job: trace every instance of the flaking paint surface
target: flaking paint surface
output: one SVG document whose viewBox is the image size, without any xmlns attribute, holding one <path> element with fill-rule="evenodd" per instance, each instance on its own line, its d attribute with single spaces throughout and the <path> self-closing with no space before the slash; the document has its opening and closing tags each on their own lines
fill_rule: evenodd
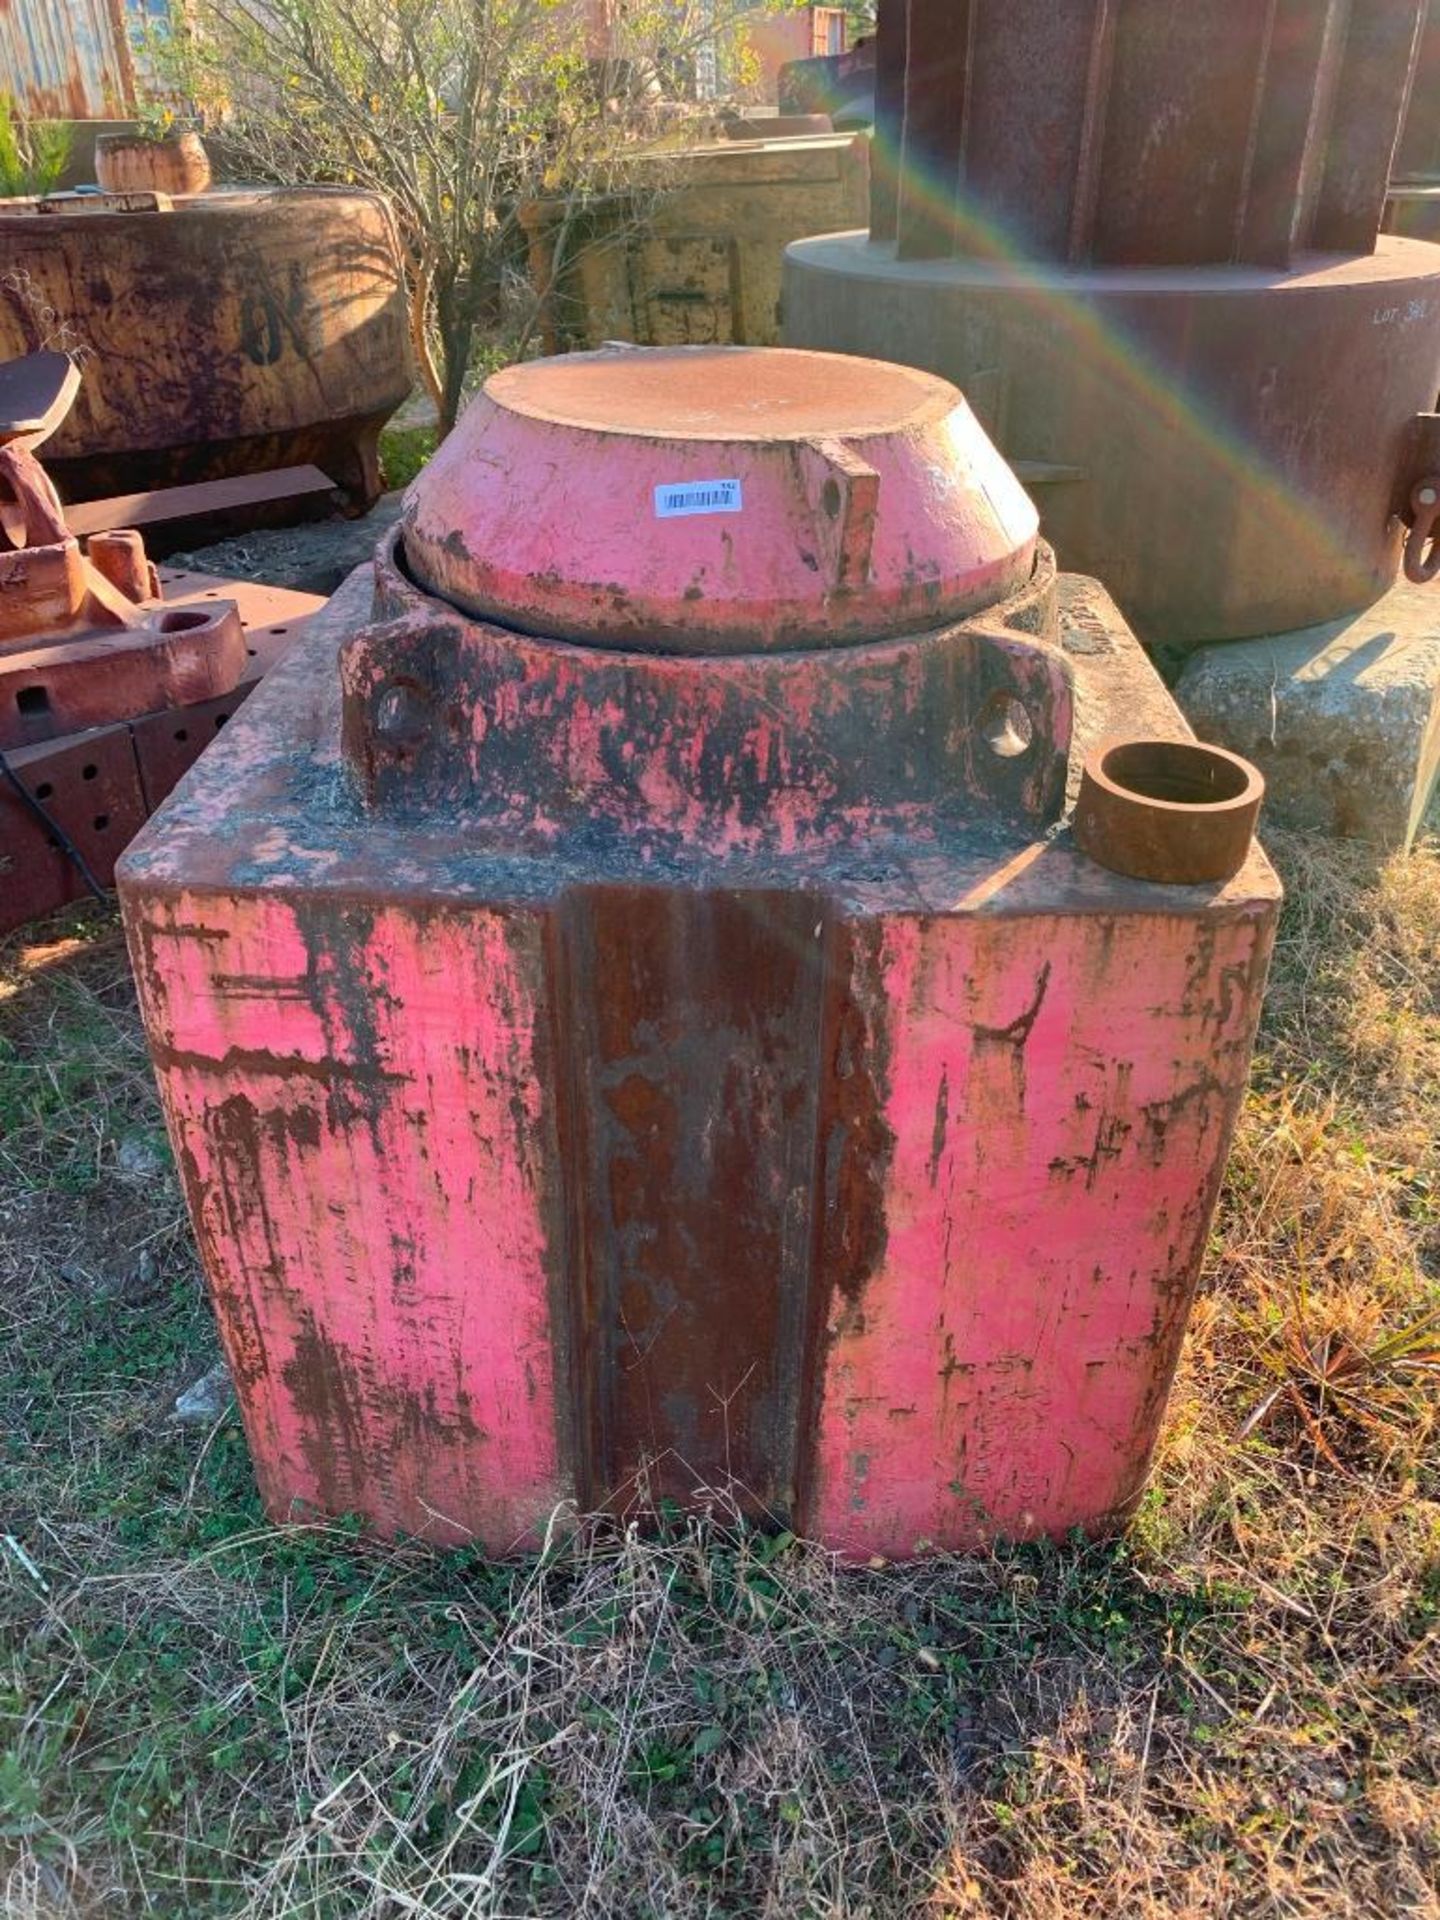
<svg viewBox="0 0 1440 1920">
<path fill-rule="evenodd" d="M 172 1130 L 268 1510 L 279 1518 L 306 1505 L 326 1512 L 363 1511 L 383 1528 L 445 1541 L 481 1535 L 503 1545 L 529 1538 L 571 1486 L 560 1465 L 555 1373 L 565 1347 L 552 1341 L 545 1142 L 550 1118 L 536 1072 L 537 925 L 531 916 L 474 911 L 416 917 L 366 906 L 320 914 L 278 899 L 180 898 L 152 902 L 130 929 L 145 990 Z"/>
<path fill-rule="evenodd" d="M 884 1048 L 875 1202 L 886 1229 L 868 1276 L 829 1295 L 810 1524 L 826 1541 L 856 1553 L 910 1554 L 925 1543 L 967 1547 L 1000 1534 L 1023 1537 L 1120 1515 L 1141 1489 L 1173 1369 L 1247 1064 L 1270 936 L 1265 925 L 1166 919 L 893 920 L 852 984 L 868 1054 Z"/>
</svg>

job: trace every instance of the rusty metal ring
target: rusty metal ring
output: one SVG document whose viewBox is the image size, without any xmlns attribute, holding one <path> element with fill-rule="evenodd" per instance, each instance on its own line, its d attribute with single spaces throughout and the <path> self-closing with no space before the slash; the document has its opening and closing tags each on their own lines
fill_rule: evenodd
<svg viewBox="0 0 1440 1920">
<path fill-rule="evenodd" d="M 1415 584 L 1428 584 L 1440 571 L 1440 540 L 1435 537 L 1435 524 L 1440 515 L 1440 475 L 1425 475 L 1412 489 L 1409 504 L 1413 519 L 1405 544 L 1403 566 L 1406 579 Z"/>
<path fill-rule="evenodd" d="M 1133 878 L 1164 884 L 1190 885 L 1226 881 L 1239 871 L 1248 855 L 1264 791 L 1263 775 L 1249 761 L 1218 747 L 1193 741 L 1120 738 L 1101 745 L 1085 762 L 1073 823 L 1075 842 L 1086 855 L 1111 870 Z"/>
</svg>

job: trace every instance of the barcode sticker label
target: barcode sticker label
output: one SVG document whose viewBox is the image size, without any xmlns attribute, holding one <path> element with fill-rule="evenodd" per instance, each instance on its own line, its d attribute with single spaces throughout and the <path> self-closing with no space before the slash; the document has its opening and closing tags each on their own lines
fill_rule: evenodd
<svg viewBox="0 0 1440 1920">
<path fill-rule="evenodd" d="M 654 509 L 656 517 L 662 518 L 721 513 L 740 513 L 743 507 L 741 481 L 737 479 L 721 479 L 657 485 L 654 490 Z"/>
</svg>

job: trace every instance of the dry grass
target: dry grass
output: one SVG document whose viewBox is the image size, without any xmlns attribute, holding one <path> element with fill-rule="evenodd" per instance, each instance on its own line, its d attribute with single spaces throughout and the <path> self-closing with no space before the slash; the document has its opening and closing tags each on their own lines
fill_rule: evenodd
<svg viewBox="0 0 1440 1920">
<path fill-rule="evenodd" d="M 1291 894 L 1256 1071 L 1153 1489 L 1129 1541 L 843 1574 L 805 1544 L 750 1533 L 725 1511 L 643 1532 L 589 1524 L 524 1566 L 374 1548 L 346 1526 L 282 1533 L 260 1526 L 234 1421 L 197 1433 L 168 1423 L 173 1392 L 209 1364 L 212 1340 L 171 1175 L 153 1169 L 158 1126 L 114 923 L 93 918 L 0 955 L 0 1395 L 6 1423 L 0 1466 L 0 1555 L 1 1834 L 8 1913 L 269 1916 L 925 1916 L 930 1920 L 1440 1915 L 1440 1483 L 1435 1442 L 1434 1316 L 1440 1261 L 1440 856 L 1432 849 L 1374 872 L 1361 853 L 1275 838 Z"/>
</svg>

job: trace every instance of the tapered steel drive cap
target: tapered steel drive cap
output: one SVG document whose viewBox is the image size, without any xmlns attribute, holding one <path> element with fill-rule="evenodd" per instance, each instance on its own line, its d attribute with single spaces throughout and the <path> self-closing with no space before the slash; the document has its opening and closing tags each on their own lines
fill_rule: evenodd
<svg viewBox="0 0 1440 1920">
<path fill-rule="evenodd" d="M 493 375 L 406 496 L 403 536 L 406 564 L 418 583 L 466 611 L 524 631 L 606 648 L 694 654 L 758 652 L 852 644 L 941 625 L 1009 597 L 1032 573 L 1038 525 L 1035 508 L 955 387 L 922 371 L 855 357 L 777 348 L 608 349 L 521 364 Z"/>
</svg>

